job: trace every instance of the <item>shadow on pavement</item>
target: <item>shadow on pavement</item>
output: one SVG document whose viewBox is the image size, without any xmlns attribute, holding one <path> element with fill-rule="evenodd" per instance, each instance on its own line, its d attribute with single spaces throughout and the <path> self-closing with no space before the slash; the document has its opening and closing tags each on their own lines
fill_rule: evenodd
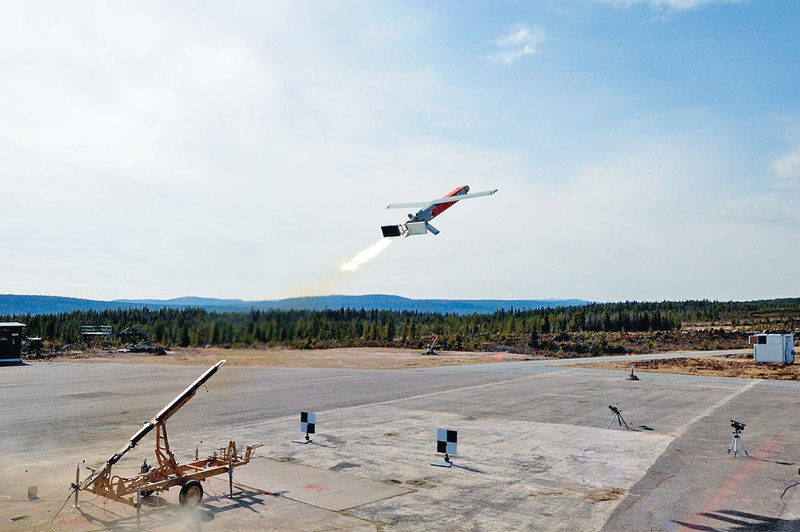
<svg viewBox="0 0 800 532">
<path fill-rule="evenodd" d="M 771 532 L 800 530 L 800 519 L 783 519 L 732 510 L 720 510 L 715 512 L 702 512 L 697 515 L 720 522 L 713 526 L 696 524 L 679 521 L 672 521 L 690 530 L 694 530 L 710 532 Z"/>
<path fill-rule="evenodd" d="M 199 507 L 193 508 L 169 503 L 163 498 L 156 496 L 151 496 L 144 499 L 142 506 L 147 509 L 140 514 L 142 529 L 156 528 L 180 523 L 190 530 L 200 530 L 203 523 L 212 522 L 218 514 L 232 510 L 243 508 L 261 515 L 256 506 L 263 505 L 266 497 L 279 495 L 256 491 L 239 491 L 232 496 L 220 495 L 205 498 Z M 137 515 L 122 516 L 106 508 L 101 508 L 106 519 L 97 517 L 96 512 L 88 513 L 82 508 L 78 511 L 84 519 L 93 525 L 100 526 L 104 529 L 117 530 L 137 529 Z M 100 508 L 92 505 L 95 509 Z"/>
</svg>

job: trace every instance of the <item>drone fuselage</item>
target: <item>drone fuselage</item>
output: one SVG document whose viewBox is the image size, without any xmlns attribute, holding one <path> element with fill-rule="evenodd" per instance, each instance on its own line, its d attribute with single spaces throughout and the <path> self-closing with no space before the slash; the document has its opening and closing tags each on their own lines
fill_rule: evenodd
<svg viewBox="0 0 800 532">
<path fill-rule="evenodd" d="M 423 207 L 415 214 L 408 214 L 409 221 L 398 225 L 381 226 L 382 232 L 384 237 L 410 236 L 431 233 L 435 235 L 440 232 L 429 223 L 434 218 L 462 199 L 466 199 L 494 194 L 497 190 L 486 191 L 473 194 L 469 194 L 470 187 L 465 185 L 457 188 L 441 198 L 427 202 L 423 202 L 400 204 L 391 204 L 386 208 Z M 454 198 L 450 202 L 449 198 Z"/>
</svg>

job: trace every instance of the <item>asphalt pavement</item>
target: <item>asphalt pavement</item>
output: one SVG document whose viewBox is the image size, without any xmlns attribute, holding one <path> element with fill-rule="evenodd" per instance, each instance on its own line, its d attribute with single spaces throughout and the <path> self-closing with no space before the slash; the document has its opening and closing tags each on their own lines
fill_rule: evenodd
<svg viewBox="0 0 800 532">
<path fill-rule="evenodd" d="M 626 372 L 563 366 L 574 361 L 536 361 L 403 370 L 369 370 L 223 367 L 168 424 L 170 443 L 180 458 L 209 451 L 232 440 L 265 443 L 259 451 L 260 464 L 240 476 L 249 498 L 231 505 L 220 485 L 205 504 L 203 518 L 186 523 L 170 494 L 164 494 L 163 507 L 147 514 L 148 528 L 168 530 L 183 526 L 206 529 L 305 529 L 470 530 L 518 529 L 541 530 L 800 530 L 798 418 L 794 413 L 800 399 L 798 383 L 646 373 L 637 381 L 625 380 Z M 204 371 L 203 367 L 102 363 L 46 362 L 0 368 L 2 447 L 0 458 L 0 530 L 44 530 L 68 493 L 78 463 L 99 466 L 162 407 Z M 81 510 L 67 506 L 55 523 L 57 530 L 77 530 L 100 523 L 98 501 L 87 501 Z M 435 468 L 435 430 L 443 427 L 459 431 L 459 451 L 452 469 Z M 300 410 L 318 413 L 317 445 L 297 445 Z M 732 439 L 731 418 L 746 424 L 740 440 L 749 455 L 730 456 L 727 451 Z M 152 454 L 152 441 L 132 450 L 128 471 Z M 119 510 L 118 521 L 103 516 L 104 526 L 133 527 L 131 515 Z M 613 423 L 609 405 L 617 405 L 630 430 Z M 27 488 L 38 486 L 37 500 L 26 498 Z M 372 483 L 396 486 L 395 492 Z"/>
</svg>

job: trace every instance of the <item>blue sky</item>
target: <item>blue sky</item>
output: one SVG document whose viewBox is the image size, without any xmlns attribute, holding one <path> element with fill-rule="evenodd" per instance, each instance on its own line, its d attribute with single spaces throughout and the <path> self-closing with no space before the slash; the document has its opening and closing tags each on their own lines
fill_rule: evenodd
<svg viewBox="0 0 800 532">
<path fill-rule="evenodd" d="M 557 2 L 239 2 L 230 5 L 144 2 L 7 2 L 0 5 L 0 63 L 5 81 L 0 88 L 0 173 L 5 190 L 0 211 L 0 292 L 99 298 L 202 296 L 253 299 L 319 294 L 389 293 L 420 298 L 581 298 L 601 301 L 683 299 L 753 299 L 800 296 L 800 66 L 800 6 L 793 2 L 697 0 L 578 0 Z M 500 188 L 494 196 L 463 202 L 435 220 L 442 234 L 398 240 L 353 273 L 340 266 L 380 239 L 379 225 L 403 222 L 405 212 L 383 209 L 389 203 L 434 199 L 465 183 L 477 190 Z"/>
</svg>

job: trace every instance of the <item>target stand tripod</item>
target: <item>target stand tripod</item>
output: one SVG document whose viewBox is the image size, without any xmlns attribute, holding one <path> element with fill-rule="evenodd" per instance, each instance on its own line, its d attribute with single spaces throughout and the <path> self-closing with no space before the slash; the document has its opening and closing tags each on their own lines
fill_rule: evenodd
<svg viewBox="0 0 800 532">
<path fill-rule="evenodd" d="M 607 426 L 607 428 L 610 428 L 614 421 L 617 420 L 620 426 L 625 426 L 626 430 L 630 430 L 627 424 L 624 419 L 621 415 L 618 405 L 609 405 L 609 409 L 614 413 L 612 417 Z"/>
</svg>

